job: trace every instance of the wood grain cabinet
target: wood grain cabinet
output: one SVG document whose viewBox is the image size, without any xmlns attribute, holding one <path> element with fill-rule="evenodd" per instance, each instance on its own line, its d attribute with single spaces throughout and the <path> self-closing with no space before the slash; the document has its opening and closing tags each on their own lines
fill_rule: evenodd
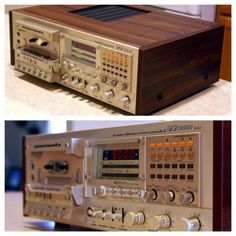
<svg viewBox="0 0 236 236">
<path fill-rule="evenodd" d="M 224 35 L 224 42 L 223 47 L 222 58 L 221 67 L 220 78 L 226 80 L 231 81 L 231 5 L 218 5 L 217 8 L 216 20 L 217 22 L 222 24 L 225 26 Z"/>
</svg>

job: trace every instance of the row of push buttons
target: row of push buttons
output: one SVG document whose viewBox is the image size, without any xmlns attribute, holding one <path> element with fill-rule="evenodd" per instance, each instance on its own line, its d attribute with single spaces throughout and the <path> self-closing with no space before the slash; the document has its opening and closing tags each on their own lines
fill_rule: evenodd
<svg viewBox="0 0 236 236">
<path fill-rule="evenodd" d="M 174 175 L 166 174 L 151 174 L 150 177 L 152 179 L 177 179 L 179 178 L 181 180 L 185 180 L 185 179 L 189 180 L 193 180 L 194 178 L 194 176 L 192 175 L 182 175 L 184 174 L 179 175 L 173 174 Z"/>
<path fill-rule="evenodd" d="M 66 214 L 66 208 L 62 208 L 62 209 L 55 207 L 57 208 L 45 207 L 47 208 L 42 207 L 38 207 L 28 206 L 27 211 L 27 213 L 37 215 L 43 216 L 43 215 L 55 217 L 64 217 Z"/>
<path fill-rule="evenodd" d="M 193 141 L 181 141 L 179 142 L 171 142 L 155 143 L 150 143 L 149 146 L 151 148 L 163 148 L 178 147 L 192 147 L 193 145 Z"/>
<path fill-rule="evenodd" d="M 152 163 L 151 165 L 150 163 L 150 168 L 154 169 L 155 168 L 161 169 L 164 168 L 166 169 L 171 168 L 175 169 L 179 167 L 181 169 L 187 168 L 192 169 L 194 168 L 194 164 L 191 163 L 187 164 L 182 163 L 180 164 L 158 164 Z"/>
<path fill-rule="evenodd" d="M 152 158 L 178 158 L 178 157 L 183 158 L 192 158 L 193 156 L 193 152 L 191 151 L 189 152 L 179 152 L 181 153 L 175 152 L 166 152 L 162 153 L 162 152 L 155 153 L 151 153 L 150 156 Z"/>
</svg>

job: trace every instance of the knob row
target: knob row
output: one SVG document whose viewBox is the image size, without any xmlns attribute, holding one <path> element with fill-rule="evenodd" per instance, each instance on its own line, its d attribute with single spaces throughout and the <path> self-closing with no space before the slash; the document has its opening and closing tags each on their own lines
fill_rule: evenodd
<svg viewBox="0 0 236 236">
<path fill-rule="evenodd" d="M 124 224 L 128 227 L 140 225 L 142 225 L 146 222 L 149 229 L 154 231 L 161 230 L 169 229 L 171 226 L 171 220 L 170 216 L 166 214 L 156 215 L 146 219 L 144 212 L 136 212 L 128 211 L 124 216 Z M 106 211 L 100 208 L 94 207 L 90 207 L 87 209 L 87 213 L 89 217 L 96 217 L 106 219 L 119 219 L 117 220 L 123 219 L 123 214 L 120 212 L 114 213 L 111 211 Z M 199 231 L 201 227 L 201 225 L 200 220 L 196 217 L 193 217 L 189 218 L 181 218 L 181 222 L 178 222 L 179 227 L 183 230 L 192 231 Z"/>
<path fill-rule="evenodd" d="M 87 86 L 87 81 L 79 79 L 75 80 L 68 79 L 67 75 L 65 74 L 63 74 L 61 78 L 62 78 L 63 81 L 67 81 L 68 80 L 71 82 L 80 89 L 84 89 L 87 88 L 87 90 L 91 95 L 95 94 L 100 91 L 100 88 L 98 84 L 92 84 Z M 106 101 L 111 101 L 115 96 L 114 91 L 112 90 L 107 90 L 102 93 L 102 99 Z M 120 98 L 120 101 L 123 103 L 121 104 L 127 105 L 131 103 L 129 96 L 124 96 Z"/>
<path fill-rule="evenodd" d="M 175 192 L 171 190 L 161 191 L 155 190 L 157 189 L 153 189 L 149 191 L 146 191 L 144 195 L 145 200 L 150 201 L 161 200 L 167 202 L 171 202 L 175 200 Z M 188 191 L 186 192 L 182 192 L 180 195 L 180 202 L 183 204 L 191 204 L 194 200 L 194 195 L 192 192 Z"/>
<path fill-rule="evenodd" d="M 148 219 L 147 220 L 147 224 L 149 229 L 154 231 L 167 229 L 171 227 L 171 218 L 166 214 L 162 214 L 164 215 L 159 215 L 153 216 Z M 126 213 L 124 218 L 124 222 L 126 226 L 131 227 L 129 226 L 141 225 L 145 223 L 145 216 L 143 212 L 139 212 L 135 213 L 133 212 L 130 212 Z M 199 231 L 201 227 L 201 225 L 200 220 L 196 217 L 192 217 L 190 218 L 181 218 L 181 221 L 177 223 L 179 224 L 181 229 L 183 230 L 192 231 Z"/>
</svg>

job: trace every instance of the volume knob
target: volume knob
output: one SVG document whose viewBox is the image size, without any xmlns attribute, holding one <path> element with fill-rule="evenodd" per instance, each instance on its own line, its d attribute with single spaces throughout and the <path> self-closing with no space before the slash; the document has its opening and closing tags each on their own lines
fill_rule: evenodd
<svg viewBox="0 0 236 236">
<path fill-rule="evenodd" d="M 148 225 L 150 229 L 150 230 L 154 230 L 154 231 L 162 229 L 168 229 L 170 227 L 171 223 L 170 217 L 167 215 L 158 215 L 160 216 L 155 216 L 151 217 L 148 221 Z"/>
<path fill-rule="evenodd" d="M 102 96 L 103 99 L 107 101 L 111 100 L 114 96 L 114 92 L 111 90 L 107 91 L 105 91 Z"/>
<path fill-rule="evenodd" d="M 136 213 L 132 212 L 128 212 L 128 214 L 127 212 L 124 218 L 124 221 L 125 225 L 130 226 L 135 225 L 139 225 L 144 224 L 145 220 L 145 216 L 144 213 L 140 212 Z"/>
<path fill-rule="evenodd" d="M 199 231 L 201 226 L 201 224 L 198 218 L 196 217 L 192 217 L 194 218 L 183 218 L 181 219 L 183 224 L 183 229 L 180 230 L 195 231 Z"/>
<path fill-rule="evenodd" d="M 91 93 L 95 93 L 99 91 L 99 86 L 96 84 L 92 85 L 90 85 L 89 88 L 88 88 Z"/>
</svg>

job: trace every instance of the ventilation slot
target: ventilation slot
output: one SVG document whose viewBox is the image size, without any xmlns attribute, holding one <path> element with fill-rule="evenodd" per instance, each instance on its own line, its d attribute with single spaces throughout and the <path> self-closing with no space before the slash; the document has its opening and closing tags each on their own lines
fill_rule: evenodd
<svg viewBox="0 0 236 236">
<path fill-rule="evenodd" d="M 148 11 L 141 10 L 132 8 L 126 6 L 110 5 L 99 5 L 101 6 L 96 6 L 83 9 L 76 10 L 70 11 L 71 13 L 90 18 L 97 20 L 104 21 L 109 21 L 116 20 L 141 14 L 146 13 L 148 13 Z"/>
</svg>

